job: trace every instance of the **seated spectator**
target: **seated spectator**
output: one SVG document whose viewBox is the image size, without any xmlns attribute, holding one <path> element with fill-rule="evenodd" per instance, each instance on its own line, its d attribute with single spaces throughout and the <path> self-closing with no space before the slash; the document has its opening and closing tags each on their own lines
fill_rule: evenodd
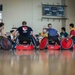
<svg viewBox="0 0 75 75">
<path fill-rule="evenodd" d="M 15 32 L 16 31 L 12 30 L 11 29 L 10 34 L 8 37 L 10 39 L 12 43 L 12 50 L 14 50 L 16 46 L 17 42 L 17 38 L 15 36 Z"/>
<path fill-rule="evenodd" d="M 68 33 L 66 31 L 65 27 L 63 27 L 62 26 L 60 35 L 61 39 L 67 37 L 68 37 Z"/>
<path fill-rule="evenodd" d="M 15 32 L 16 31 L 12 30 L 10 31 L 10 35 L 8 36 L 12 42 L 12 45 L 15 41 Z"/>
</svg>

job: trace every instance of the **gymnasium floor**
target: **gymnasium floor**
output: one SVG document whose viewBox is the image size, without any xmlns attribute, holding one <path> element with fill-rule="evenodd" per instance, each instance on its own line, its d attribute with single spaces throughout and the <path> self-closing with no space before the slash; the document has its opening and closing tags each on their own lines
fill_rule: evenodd
<svg viewBox="0 0 75 75">
<path fill-rule="evenodd" d="M 0 75 L 75 75 L 75 63 L 74 52 L 72 52 L 73 57 L 71 59 L 68 55 L 66 58 L 62 58 L 61 54 L 61 50 L 60 53 L 59 55 L 59 53 L 53 54 L 52 52 L 42 51 L 31 52 L 30 50 L 30 52 L 28 51 L 24 53 L 21 51 L 21 53 L 18 52 L 6 51 L 1 50 L 0 53 Z"/>
</svg>

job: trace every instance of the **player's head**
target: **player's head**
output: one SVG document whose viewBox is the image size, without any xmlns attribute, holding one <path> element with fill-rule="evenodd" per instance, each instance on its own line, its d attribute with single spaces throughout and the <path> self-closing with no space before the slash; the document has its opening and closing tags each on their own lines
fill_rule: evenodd
<svg viewBox="0 0 75 75">
<path fill-rule="evenodd" d="M 64 27 L 62 27 L 61 30 L 61 32 L 66 32 L 66 28 Z"/>
<path fill-rule="evenodd" d="M 25 22 L 24 20 L 22 23 L 22 26 L 26 26 L 27 24 L 26 20 Z"/>
<path fill-rule="evenodd" d="M 46 33 L 47 32 L 47 28 L 43 28 L 43 33 Z"/>
<path fill-rule="evenodd" d="M 48 28 L 52 28 L 52 24 L 50 22 L 48 25 Z"/>
<path fill-rule="evenodd" d="M 2 21 L 0 24 L 0 28 L 3 27 L 4 27 L 4 23 Z"/>
<path fill-rule="evenodd" d="M 74 24 L 72 23 L 68 26 L 71 28 L 69 29 L 74 28 Z"/>
<path fill-rule="evenodd" d="M 13 30 L 12 30 L 9 32 L 13 35 L 15 35 L 15 31 Z"/>
</svg>

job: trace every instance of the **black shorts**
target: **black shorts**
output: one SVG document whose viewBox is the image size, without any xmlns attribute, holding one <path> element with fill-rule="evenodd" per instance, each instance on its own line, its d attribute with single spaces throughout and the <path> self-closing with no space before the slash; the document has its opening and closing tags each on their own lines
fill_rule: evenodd
<svg viewBox="0 0 75 75">
<path fill-rule="evenodd" d="M 60 46 L 60 40 L 59 42 L 58 36 L 48 36 L 48 39 L 51 43 L 53 41 L 58 43 Z"/>
<path fill-rule="evenodd" d="M 31 40 L 31 37 L 29 36 L 23 37 L 25 36 L 20 36 L 18 37 L 19 41 L 20 44 L 30 44 Z M 26 40 L 26 43 L 25 42 Z"/>
<path fill-rule="evenodd" d="M 75 36 L 73 36 L 72 39 L 75 44 Z"/>
</svg>

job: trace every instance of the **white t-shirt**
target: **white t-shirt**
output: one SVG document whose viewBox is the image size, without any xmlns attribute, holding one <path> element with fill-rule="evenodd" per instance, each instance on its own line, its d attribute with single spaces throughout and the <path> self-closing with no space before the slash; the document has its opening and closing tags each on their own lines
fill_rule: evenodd
<svg viewBox="0 0 75 75">
<path fill-rule="evenodd" d="M 11 33 L 10 37 L 11 35 L 11 39 L 14 39 L 14 37 Z"/>
</svg>

